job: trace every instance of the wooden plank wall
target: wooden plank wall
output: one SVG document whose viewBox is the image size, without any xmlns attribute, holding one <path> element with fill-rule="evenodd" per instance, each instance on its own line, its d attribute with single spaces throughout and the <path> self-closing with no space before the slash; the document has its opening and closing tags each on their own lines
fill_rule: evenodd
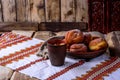
<svg viewBox="0 0 120 80">
<path fill-rule="evenodd" d="M 29 22 L 39 22 L 37 23 L 44 22 L 88 22 L 88 3 L 87 1 L 89 0 L 0 0 L 0 22 L 22 22 L 26 21 Z"/>
</svg>

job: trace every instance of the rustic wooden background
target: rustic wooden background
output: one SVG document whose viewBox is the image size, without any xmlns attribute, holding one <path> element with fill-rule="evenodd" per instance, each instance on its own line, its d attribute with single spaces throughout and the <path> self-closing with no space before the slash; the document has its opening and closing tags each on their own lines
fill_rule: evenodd
<svg viewBox="0 0 120 80">
<path fill-rule="evenodd" d="M 39 22 L 37 23 L 44 22 L 88 22 L 88 0 L 0 0 L 0 22 L 25 22 L 23 21 L 32 22 Z"/>
</svg>

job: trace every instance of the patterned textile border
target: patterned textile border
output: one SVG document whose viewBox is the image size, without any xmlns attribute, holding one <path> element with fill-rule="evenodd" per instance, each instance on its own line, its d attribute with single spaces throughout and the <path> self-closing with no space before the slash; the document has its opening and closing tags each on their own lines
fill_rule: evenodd
<svg viewBox="0 0 120 80">
<path fill-rule="evenodd" d="M 16 69 L 14 70 L 19 71 L 20 71 L 29 67 L 38 62 L 40 62 L 45 60 L 47 59 L 42 58 L 40 59 L 38 59 L 27 64 Z"/>
<path fill-rule="evenodd" d="M 7 32 L 3 33 L 0 37 L 0 40 L 3 39 L 4 36 L 10 36 L 8 35 L 12 34 L 12 32 Z"/>
<path fill-rule="evenodd" d="M 0 49 L 1 49 L 5 48 L 9 46 L 16 45 L 18 43 L 22 43 L 24 41 L 31 40 L 31 38 L 27 37 L 19 37 L 21 38 L 17 38 L 16 40 L 6 42 L 6 43 L 1 46 L 0 45 Z"/>
<path fill-rule="evenodd" d="M 72 80 L 103 80 L 104 75 L 105 76 L 110 76 L 108 75 L 114 71 L 116 71 L 119 67 L 120 69 L 120 58 L 116 57 L 113 57 L 111 58 L 110 59 L 105 61 L 106 62 L 99 63 L 101 64 L 96 65 L 96 67 L 94 67 L 89 71 L 86 72 L 88 73 L 81 76 L 83 77 L 75 77 L 77 78 Z"/>
<path fill-rule="evenodd" d="M 44 80 L 52 80 L 63 74 L 76 67 L 83 64 L 85 61 L 81 60 L 80 61 L 73 64 L 58 72 L 54 74 L 46 79 Z"/>
<path fill-rule="evenodd" d="M 11 34 L 13 33 L 10 32 L 6 32 L 1 35 L 0 36 L 0 41 L 3 41 L 3 37 L 7 36 L 5 37 L 7 37 Z"/>
<path fill-rule="evenodd" d="M 18 51 L 14 53 L 9 54 L 8 56 L 4 56 L 3 58 L 0 58 L 0 65 L 4 66 L 8 64 L 12 63 L 12 61 L 18 61 L 16 60 L 23 59 L 25 57 L 29 56 L 31 54 L 35 54 L 38 50 L 41 44 L 40 42 L 39 44 L 37 44 L 34 46 L 32 46 L 28 48 Z"/>
<path fill-rule="evenodd" d="M 12 40 L 16 38 L 21 37 L 21 35 L 15 34 L 11 32 L 7 32 L 3 33 L 0 37 L 0 42 L 3 43 L 8 42 L 6 41 Z"/>
<path fill-rule="evenodd" d="M 0 46 L 0 50 L 9 46 L 16 45 L 14 44 L 20 43 L 24 41 L 31 40 L 32 38 L 24 36 L 23 36 L 9 32 L 10 33 L 4 33 L 0 38 L 0 44 L 1 42 Z"/>
</svg>

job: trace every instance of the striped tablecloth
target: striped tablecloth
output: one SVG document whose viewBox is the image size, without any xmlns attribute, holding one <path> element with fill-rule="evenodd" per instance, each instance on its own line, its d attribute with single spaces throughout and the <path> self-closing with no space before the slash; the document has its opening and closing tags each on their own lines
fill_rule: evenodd
<svg viewBox="0 0 120 80">
<path fill-rule="evenodd" d="M 46 80 L 84 80 L 119 80 L 120 76 L 120 58 L 116 57 L 112 57 L 110 58 L 106 53 L 87 62 L 83 59 L 75 59 L 66 57 L 64 65 L 59 67 L 52 66 L 49 60 L 50 59 L 46 60 L 41 57 L 36 56 L 36 52 L 37 52 L 40 46 L 44 41 L 33 38 L 28 37 L 12 33 L 13 32 L 7 32 L 9 33 L 5 33 L 0 36 L 0 65 L 8 67 L 19 72 L 23 73 L 32 77 L 35 77 L 39 79 Z"/>
</svg>

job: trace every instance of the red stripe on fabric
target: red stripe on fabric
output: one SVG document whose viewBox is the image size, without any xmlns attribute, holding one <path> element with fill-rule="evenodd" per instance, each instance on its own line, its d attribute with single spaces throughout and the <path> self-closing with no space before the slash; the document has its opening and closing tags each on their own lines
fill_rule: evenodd
<svg viewBox="0 0 120 80">
<path fill-rule="evenodd" d="M 95 77 L 93 78 L 94 80 L 103 79 L 103 76 L 107 76 L 114 71 L 116 71 L 119 67 L 120 69 L 120 62 L 117 63 L 110 68 L 106 69 L 106 70 Z"/>
<path fill-rule="evenodd" d="M 16 69 L 14 70 L 19 71 L 20 71 L 25 69 L 38 62 L 40 62 L 44 60 L 47 60 L 43 58 L 36 60 L 29 63 Z"/>
<path fill-rule="evenodd" d="M 0 37 L 0 40 L 4 38 L 2 37 L 6 37 L 10 35 L 11 34 L 13 33 L 11 32 L 7 32 L 3 33 Z"/>
<path fill-rule="evenodd" d="M 11 32 L 5 32 L 7 33 L 3 33 L 0 37 L 0 42 L 3 42 L 1 43 L 9 41 L 10 40 L 18 37 L 19 36 L 21 35 L 14 34 Z"/>
<path fill-rule="evenodd" d="M 14 41 L 21 38 L 25 38 L 25 36 L 18 36 L 20 37 L 13 38 L 8 40 L 4 42 L 3 43 L 3 44 Z"/>
<path fill-rule="evenodd" d="M 56 78 L 61 75 L 62 75 L 72 69 L 78 66 L 83 64 L 85 61 L 81 60 L 80 61 L 67 67 L 64 69 L 54 74 L 46 79 L 44 80 L 52 80 Z"/>
<path fill-rule="evenodd" d="M 24 49 L 14 53 L 12 53 L 9 55 L 8 56 L 5 56 L 3 58 L 0 58 L 0 65 L 4 66 L 13 62 L 12 61 L 17 61 L 17 60 L 23 59 L 24 57 L 27 57 L 30 56 L 31 54 L 35 54 L 37 52 L 40 46 L 42 43 L 37 44 L 35 46 L 31 46 L 31 47 Z M 32 50 L 30 51 L 30 50 Z M 36 49 L 35 48 L 36 48 Z M 34 49 L 35 49 L 35 50 Z M 26 53 L 25 52 L 26 52 Z M 24 54 L 25 53 L 25 54 Z"/>
<path fill-rule="evenodd" d="M 9 46 L 16 45 L 18 43 L 22 43 L 24 41 L 31 40 L 31 38 L 27 37 L 19 37 L 21 38 L 18 38 L 14 41 L 9 41 L 1 46 L 0 45 L 0 50 Z"/>
<path fill-rule="evenodd" d="M 87 72 L 87 73 L 83 75 L 81 76 L 83 77 L 78 77 L 75 79 L 83 80 L 87 80 L 87 78 L 88 78 L 97 72 L 102 69 L 104 69 L 104 67 L 105 67 L 116 61 L 118 58 L 119 57 L 114 57 L 110 58 L 111 59 L 104 61 L 106 62 L 101 62 L 100 64 L 96 65 L 97 66 L 90 69 L 92 70 L 88 71 Z M 113 64 L 113 67 L 110 68 L 105 70 L 105 71 L 93 78 L 95 79 L 92 80 L 97 80 L 102 79 L 103 76 L 108 75 L 108 73 L 111 74 L 108 72 L 112 72 L 119 68 L 120 68 L 120 61 L 118 64 L 117 62 L 114 66 Z"/>
<path fill-rule="evenodd" d="M 24 41 L 31 40 L 32 38 L 21 35 L 10 32 L 5 32 L 7 33 L 3 33 L 0 37 L 0 50 L 3 48 L 5 48 L 9 46 L 16 45 L 14 44 L 20 43 Z"/>
</svg>

